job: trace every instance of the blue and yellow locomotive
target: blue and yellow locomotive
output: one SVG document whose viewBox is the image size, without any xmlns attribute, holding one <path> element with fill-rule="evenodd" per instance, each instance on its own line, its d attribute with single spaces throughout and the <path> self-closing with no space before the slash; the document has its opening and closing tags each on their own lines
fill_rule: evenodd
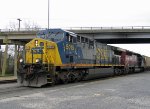
<svg viewBox="0 0 150 109">
<path fill-rule="evenodd" d="M 113 68 L 115 73 L 121 72 L 125 71 L 125 65 L 122 61 L 121 56 L 123 51 L 115 49 L 114 47 L 99 43 L 94 40 L 87 37 L 83 37 L 71 32 L 59 29 L 46 29 L 48 30 L 44 30 L 37 33 L 37 38 L 34 39 L 25 45 L 25 52 L 24 56 L 20 60 L 20 64 L 18 68 L 18 83 L 22 85 L 23 86 L 33 86 L 40 87 L 43 85 L 50 83 L 50 84 L 54 84 L 58 82 L 62 82 L 64 83 L 78 81 L 83 80 L 88 74 L 90 69 L 111 68 Z"/>
</svg>

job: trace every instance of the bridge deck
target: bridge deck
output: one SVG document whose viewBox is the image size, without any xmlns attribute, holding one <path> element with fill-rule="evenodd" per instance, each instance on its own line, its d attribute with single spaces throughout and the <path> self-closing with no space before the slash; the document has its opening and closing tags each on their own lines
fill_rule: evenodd
<svg viewBox="0 0 150 109">
<path fill-rule="evenodd" d="M 110 42 L 117 43 L 146 43 L 150 42 L 150 26 L 129 26 L 125 27 L 79 27 L 65 28 L 61 28 L 70 31 L 71 31 L 80 35 L 83 36 L 91 37 L 97 40 L 102 40 L 103 43 L 112 43 Z M 32 29 L 20 29 L 20 31 L 13 29 L 15 30 L 9 30 L 11 29 L 6 30 L 0 29 L 0 44 L 4 43 L 3 42 L 3 40 L 8 39 L 13 41 L 11 42 L 20 41 L 22 43 L 26 43 L 30 41 L 32 39 L 36 37 L 36 33 L 41 30 L 43 30 L 46 28 L 39 28 L 41 29 L 35 28 L 36 29 L 30 28 Z M 134 39 L 139 39 L 139 41 L 134 41 L 136 40 Z M 123 40 L 124 42 L 120 41 Z M 132 40 L 133 38 L 134 40 Z M 124 40 L 125 39 L 127 40 Z M 113 41 L 114 40 L 116 41 Z"/>
<path fill-rule="evenodd" d="M 130 26 L 132 27 L 79 27 L 65 28 L 67 30 L 77 33 L 102 33 L 106 32 L 107 33 L 112 32 L 110 33 L 116 32 L 114 33 L 120 32 L 118 33 L 124 32 L 128 33 L 129 32 L 133 33 L 138 32 L 145 32 L 143 33 L 148 32 L 150 32 L 150 26 L 134 26 L 136 27 Z"/>
</svg>

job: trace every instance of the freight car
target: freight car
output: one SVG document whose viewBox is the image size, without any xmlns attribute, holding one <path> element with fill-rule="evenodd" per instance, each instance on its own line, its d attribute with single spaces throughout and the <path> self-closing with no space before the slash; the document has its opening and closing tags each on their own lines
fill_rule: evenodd
<svg viewBox="0 0 150 109">
<path fill-rule="evenodd" d="M 20 64 L 18 68 L 18 83 L 23 86 L 31 86 L 40 87 L 46 84 L 55 84 L 59 82 L 65 83 L 79 81 L 83 80 L 89 73 L 91 69 L 113 68 L 114 72 L 115 75 L 126 74 L 130 72 L 135 72 L 138 68 L 141 72 L 142 71 L 146 68 L 145 63 L 150 63 L 145 61 L 146 57 L 143 56 L 139 54 L 126 50 L 97 42 L 95 40 L 85 37 L 79 36 L 79 35 L 72 32 L 67 31 L 59 29 L 46 29 L 48 30 L 44 30 L 37 33 L 37 38 L 34 39 L 25 45 L 25 53 L 21 59 L 20 60 Z"/>
</svg>

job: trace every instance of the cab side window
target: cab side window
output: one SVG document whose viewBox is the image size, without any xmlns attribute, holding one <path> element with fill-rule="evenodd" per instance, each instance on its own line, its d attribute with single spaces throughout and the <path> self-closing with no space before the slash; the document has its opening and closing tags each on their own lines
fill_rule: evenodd
<svg viewBox="0 0 150 109">
<path fill-rule="evenodd" d="M 85 43 L 87 43 L 88 45 L 89 41 L 88 38 L 85 38 Z"/>
<path fill-rule="evenodd" d="M 67 41 L 73 43 L 75 43 L 73 42 L 77 40 L 74 40 L 74 37 L 70 35 L 67 35 Z"/>
<path fill-rule="evenodd" d="M 83 37 L 81 37 L 81 43 L 84 43 L 85 42 L 85 38 Z"/>
<path fill-rule="evenodd" d="M 75 37 L 73 37 L 73 43 L 77 43 L 77 38 Z"/>
<path fill-rule="evenodd" d="M 80 36 L 77 36 L 77 42 L 82 42 L 80 40 Z"/>
</svg>

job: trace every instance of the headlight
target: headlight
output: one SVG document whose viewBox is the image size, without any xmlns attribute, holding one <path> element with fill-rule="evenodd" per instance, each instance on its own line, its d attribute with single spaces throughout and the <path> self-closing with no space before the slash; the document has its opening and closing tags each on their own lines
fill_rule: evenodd
<svg viewBox="0 0 150 109">
<path fill-rule="evenodd" d="M 23 61 L 22 57 L 19 61 L 20 61 L 21 64 Z"/>
<path fill-rule="evenodd" d="M 38 40 L 35 40 L 35 46 L 38 46 Z"/>
<path fill-rule="evenodd" d="M 39 63 L 40 61 L 40 59 L 36 59 L 36 63 Z"/>
</svg>

